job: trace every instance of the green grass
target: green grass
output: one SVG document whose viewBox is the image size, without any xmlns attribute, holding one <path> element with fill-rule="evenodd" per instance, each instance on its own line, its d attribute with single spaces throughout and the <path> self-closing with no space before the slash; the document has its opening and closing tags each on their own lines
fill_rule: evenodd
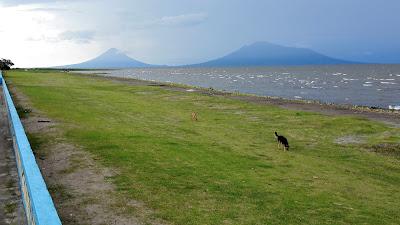
<svg viewBox="0 0 400 225">
<path fill-rule="evenodd" d="M 166 90 L 161 87 L 141 85 L 129 85 L 100 78 L 53 72 L 12 71 L 7 74 L 6 80 L 28 97 L 32 103 L 32 107 L 39 110 L 58 122 L 67 140 L 79 145 L 99 158 L 104 165 L 120 170 L 120 174 L 112 178 L 120 196 L 140 200 L 155 211 L 155 216 L 174 224 L 397 224 L 400 213 L 400 163 L 397 157 L 370 151 L 372 147 L 385 142 L 391 146 L 400 142 L 400 129 L 390 128 L 381 123 L 373 122 L 360 118 L 344 116 L 325 116 L 320 114 L 282 109 L 277 107 L 261 105 L 220 97 Z M 284 134 L 290 141 L 290 152 L 278 151 L 273 131 Z M 336 139 L 348 135 L 365 137 L 366 143 L 341 145 L 335 143 Z M 198 112 L 199 122 L 190 121 L 191 111 Z"/>
</svg>

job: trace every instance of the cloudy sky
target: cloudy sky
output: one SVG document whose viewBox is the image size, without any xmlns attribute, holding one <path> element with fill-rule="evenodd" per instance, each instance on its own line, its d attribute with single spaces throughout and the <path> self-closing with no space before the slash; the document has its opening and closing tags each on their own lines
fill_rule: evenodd
<svg viewBox="0 0 400 225">
<path fill-rule="evenodd" d="M 400 0 L 211 0 L 61 0 L 57 1 L 45 0 L 0 0 L 0 58 L 11 58 L 18 67 L 50 66 L 77 63 L 94 57 L 110 48 L 117 48 L 126 52 L 129 56 L 147 63 L 176 65 L 201 62 L 221 56 L 244 45 L 257 41 L 266 41 L 287 46 L 306 47 L 334 57 L 357 61 L 388 63 L 400 63 Z"/>
</svg>

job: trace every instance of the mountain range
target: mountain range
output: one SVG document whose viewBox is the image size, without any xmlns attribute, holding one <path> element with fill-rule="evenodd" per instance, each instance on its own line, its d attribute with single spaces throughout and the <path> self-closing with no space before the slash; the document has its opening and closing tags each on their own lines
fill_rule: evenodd
<svg viewBox="0 0 400 225">
<path fill-rule="evenodd" d="M 111 48 L 99 56 L 87 61 L 81 63 L 61 66 L 57 66 L 57 68 L 83 69 L 111 69 L 124 68 L 147 67 L 155 67 L 156 65 L 147 64 L 131 58 L 121 51 L 115 48 Z"/>
<path fill-rule="evenodd" d="M 184 65 L 184 67 L 228 67 L 251 66 L 272 66 L 315 65 L 351 64 L 356 63 L 327 56 L 306 48 L 287 47 L 269 43 L 267 42 L 257 42 L 250 45 L 246 45 L 237 50 L 222 57 L 202 63 L 188 65 Z M 108 69 L 123 68 L 146 67 L 159 67 L 162 65 L 154 65 L 145 63 L 131 58 L 122 52 L 114 48 L 111 48 L 96 58 L 77 64 L 68 65 L 56 67 L 59 68 L 71 68 L 94 69 Z"/>
<path fill-rule="evenodd" d="M 257 42 L 250 45 L 246 45 L 231 53 L 222 57 L 202 63 L 191 65 L 188 66 L 205 67 L 214 67 L 247 66 L 268 66 L 287 65 L 291 66 L 296 65 L 321 65 L 344 64 L 349 64 L 354 63 L 347 61 L 330 57 L 305 48 L 287 47 L 269 43 L 267 42 Z"/>
</svg>

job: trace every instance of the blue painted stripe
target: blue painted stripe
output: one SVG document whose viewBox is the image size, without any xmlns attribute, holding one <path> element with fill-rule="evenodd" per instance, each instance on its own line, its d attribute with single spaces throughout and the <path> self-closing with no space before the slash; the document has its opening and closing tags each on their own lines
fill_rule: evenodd
<svg viewBox="0 0 400 225">
<path fill-rule="evenodd" d="M 14 137 L 14 149 L 17 160 L 18 170 L 20 178 L 20 186 L 23 197 L 23 200 L 28 221 L 29 224 L 44 225 L 62 225 L 41 173 L 37 164 L 30 145 L 21 122 L 18 115 L 4 79 L 0 70 L 0 83 L 2 83 L 3 89 L 3 94 L 4 94 L 7 107 L 11 131 Z"/>
</svg>

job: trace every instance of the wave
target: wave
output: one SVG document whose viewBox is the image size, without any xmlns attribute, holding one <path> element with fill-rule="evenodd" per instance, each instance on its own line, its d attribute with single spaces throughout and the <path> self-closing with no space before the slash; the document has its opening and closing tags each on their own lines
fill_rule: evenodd
<svg viewBox="0 0 400 225">
<path fill-rule="evenodd" d="M 393 105 L 389 105 L 389 109 L 396 110 L 400 110 L 400 105 L 399 105 L 395 106 L 397 105 L 391 106 Z"/>
</svg>

